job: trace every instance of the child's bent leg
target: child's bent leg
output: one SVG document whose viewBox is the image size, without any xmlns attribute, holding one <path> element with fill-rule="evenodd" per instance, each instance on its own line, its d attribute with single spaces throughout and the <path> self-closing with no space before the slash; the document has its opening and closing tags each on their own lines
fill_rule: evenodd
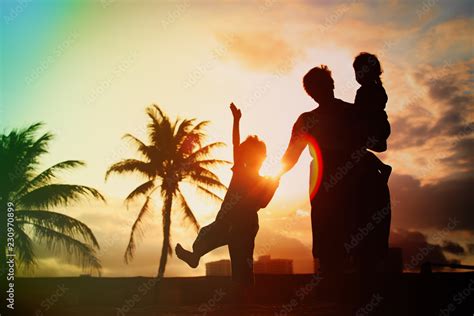
<svg viewBox="0 0 474 316">
<path fill-rule="evenodd" d="M 200 257 L 217 248 L 228 244 L 228 226 L 220 222 L 216 221 L 204 227 L 199 231 L 197 238 L 193 244 L 193 251 L 196 256 Z"/>
<path fill-rule="evenodd" d="M 191 268 L 195 268 L 198 266 L 200 257 L 189 251 L 185 249 L 178 243 L 175 249 L 175 252 L 178 258 L 182 260 L 188 264 Z"/>
<path fill-rule="evenodd" d="M 195 268 L 198 266 L 201 257 L 212 250 L 224 245 L 228 243 L 227 239 L 228 229 L 226 231 L 226 227 L 219 222 L 214 222 L 209 225 L 204 227 L 200 230 L 196 239 L 193 244 L 193 252 L 187 251 L 178 243 L 175 249 L 177 257 L 186 262 L 190 267 Z"/>
</svg>

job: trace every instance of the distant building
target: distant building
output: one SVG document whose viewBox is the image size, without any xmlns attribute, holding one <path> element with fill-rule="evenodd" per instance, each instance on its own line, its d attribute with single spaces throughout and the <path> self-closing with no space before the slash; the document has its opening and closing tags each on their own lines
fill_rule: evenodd
<svg viewBox="0 0 474 316">
<path fill-rule="evenodd" d="M 254 261 L 254 274 L 293 274 L 293 260 L 287 259 L 273 259 L 268 255 L 264 256 L 260 256 L 257 261 Z M 231 264 L 229 259 L 222 260 L 206 263 L 206 276 L 231 276 Z"/>
<path fill-rule="evenodd" d="M 231 276 L 231 265 L 230 260 L 226 259 L 223 260 L 206 263 L 206 276 Z"/>
<path fill-rule="evenodd" d="M 254 261 L 254 274 L 293 274 L 293 260 L 287 259 L 271 259 L 271 255 L 266 255 L 264 256 L 260 256 L 257 261 Z"/>
</svg>

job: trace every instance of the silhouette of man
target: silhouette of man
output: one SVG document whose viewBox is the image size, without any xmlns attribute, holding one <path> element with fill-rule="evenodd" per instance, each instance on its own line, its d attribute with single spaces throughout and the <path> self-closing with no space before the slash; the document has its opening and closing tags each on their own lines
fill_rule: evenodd
<svg viewBox="0 0 474 316">
<path fill-rule="evenodd" d="M 303 85 L 307 93 L 319 106 L 313 110 L 300 115 L 293 127 L 291 138 L 287 149 L 283 157 L 283 173 L 289 171 L 297 162 L 302 152 L 308 145 L 312 147 L 310 151 L 313 158 L 311 165 L 310 184 L 320 183 L 319 191 L 315 186 L 311 195 L 311 217 L 313 237 L 313 256 L 319 259 L 321 274 L 330 286 L 336 290 L 335 296 L 342 294 L 337 292 L 342 289 L 342 275 L 345 256 L 344 242 L 347 238 L 348 227 L 353 221 L 348 218 L 355 213 L 350 210 L 351 204 L 351 155 L 360 143 L 360 138 L 357 134 L 356 118 L 353 105 L 345 102 L 334 97 L 334 82 L 328 67 L 323 65 L 312 69 L 303 77 Z"/>
</svg>

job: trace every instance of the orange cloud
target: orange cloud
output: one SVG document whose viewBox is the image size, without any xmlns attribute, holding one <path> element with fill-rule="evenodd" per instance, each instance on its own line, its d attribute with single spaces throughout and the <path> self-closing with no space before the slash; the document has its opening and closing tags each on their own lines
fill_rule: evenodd
<svg viewBox="0 0 474 316">
<path fill-rule="evenodd" d="M 247 68 L 254 69 L 282 74 L 286 73 L 292 69 L 295 59 L 301 57 L 302 53 L 294 48 L 281 36 L 269 31 L 243 32 L 234 34 L 232 44 L 229 49 L 228 59 L 232 59 L 236 60 Z M 220 42 L 224 42 L 229 38 L 223 34 L 218 34 L 217 38 Z"/>
<path fill-rule="evenodd" d="M 428 30 L 423 36 L 418 46 L 418 53 L 429 60 L 436 59 L 441 59 L 451 61 L 464 56 L 473 56 L 473 43 L 472 31 L 474 28 L 474 20 L 470 18 L 459 18 L 461 19 L 450 20 L 436 25 Z"/>
</svg>

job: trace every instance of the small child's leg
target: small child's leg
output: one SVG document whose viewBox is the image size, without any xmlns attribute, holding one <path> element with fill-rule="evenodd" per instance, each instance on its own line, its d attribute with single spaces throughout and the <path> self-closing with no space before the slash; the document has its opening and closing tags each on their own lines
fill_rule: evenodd
<svg viewBox="0 0 474 316">
<path fill-rule="evenodd" d="M 175 248 L 175 250 L 177 257 L 185 262 L 192 268 L 196 268 L 199 264 L 200 256 L 196 255 L 196 254 L 185 249 L 178 243 Z"/>
<path fill-rule="evenodd" d="M 258 230 L 258 226 L 253 228 L 237 229 L 231 233 L 229 241 L 229 251 L 231 260 L 232 272 L 232 279 L 234 295 L 235 300 L 240 303 L 251 303 L 253 299 L 252 295 L 252 291 L 254 284 L 253 256 L 256 234 Z"/>
<path fill-rule="evenodd" d="M 204 227 L 200 230 L 198 235 L 193 245 L 193 251 L 196 255 L 200 257 L 217 248 L 228 244 L 228 240 L 229 228 L 228 224 L 220 221 L 214 221 L 214 222 Z"/>
<path fill-rule="evenodd" d="M 200 230 L 196 239 L 193 244 L 193 250 L 192 252 L 185 249 L 178 243 L 175 249 L 178 258 L 186 262 L 191 268 L 195 268 L 198 266 L 200 258 L 207 253 L 215 249 L 228 243 L 228 227 L 223 223 L 215 221 L 209 225 L 204 227 Z"/>
<path fill-rule="evenodd" d="M 253 263 L 253 248 L 251 255 L 248 246 L 239 241 L 231 241 L 229 244 L 229 251 L 231 260 L 232 276 L 232 294 L 234 302 L 238 304 L 246 304 L 251 303 L 252 299 L 250 296 L 254 284 Z"/>
<path fill-rule="evenodd" d="M 241 240 L 239 241 L 233 241 L 229 243 L 229 249 L 231 261 L 232 271 L 232 279 L 235 284 L 246 287 L 254 285 L 253 262 L 253 258 L 254 242 L 249 240 Z"/>
</svg>

